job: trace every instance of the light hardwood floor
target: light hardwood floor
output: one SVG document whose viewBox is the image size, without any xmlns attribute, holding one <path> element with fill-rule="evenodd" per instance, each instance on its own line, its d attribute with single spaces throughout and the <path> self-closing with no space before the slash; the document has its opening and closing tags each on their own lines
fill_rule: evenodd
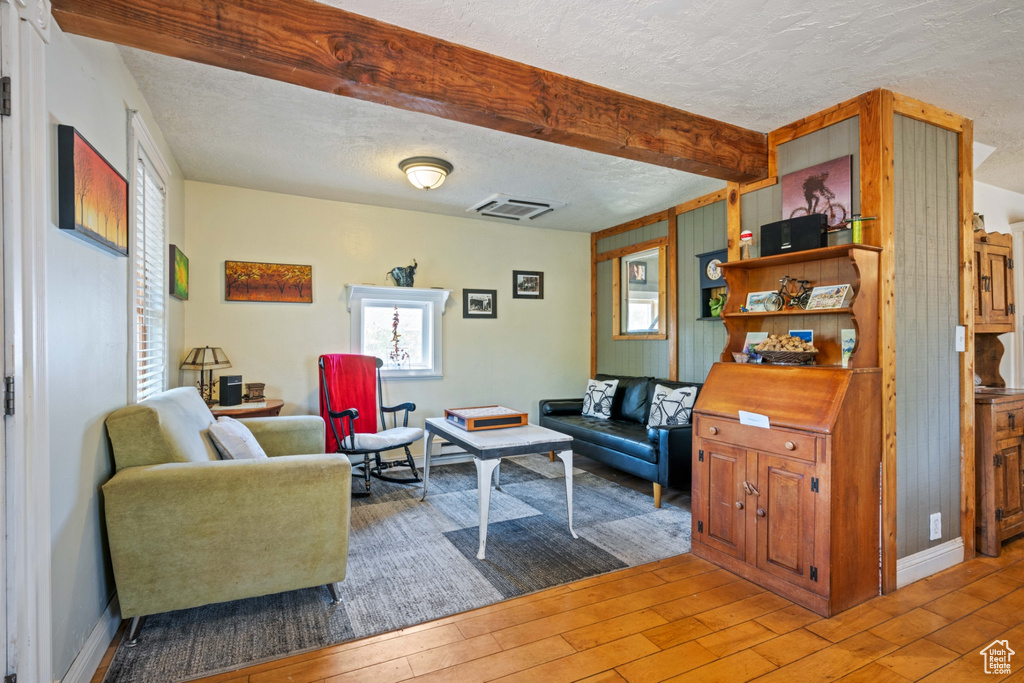
<svg viewBox="0 0 1024 683">
<path fill-rule="evenodd" d="M 586 681 L 593 683 L 675 681 L 869 681 L 879 683 L 906 681 L 1024 681 L 1024 536 L 1006 545 L 1000 558 L 979 557 L 826 620 L 732 574 L 688 554 L 558 587 L 421 625 L 204 679 L 204 683 L 330 682 L 388 683 L 394 681 Z M 1015 673 L 1009 676 L 984 675 L 980 649 L 998 637 L 1021 653 L 1010 660 Z M 92 680 L 101 680 L 112 650 Z"/>
</svg>

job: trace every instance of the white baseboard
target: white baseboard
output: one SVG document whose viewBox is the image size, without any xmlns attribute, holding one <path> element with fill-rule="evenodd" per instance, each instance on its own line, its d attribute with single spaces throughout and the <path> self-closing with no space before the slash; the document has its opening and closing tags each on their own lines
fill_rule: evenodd
<svg viewBox="0 0 1024 683">
<path fill-rule="evenodd" d="M 120 625 L 121 621 L 118 598 L 115 594 L 84 644 L 61 683 L 89 683 L 95 673 Z"/>
<path fill-rule="evenodd" d="M 943 570 L 963 562 L 964 558 L 964 546 L 963 539 L 959 537 L 950 541 L 938 545 L 910 556 L 897 560 L 897 588 L 901 588 Z"/>
</svg>

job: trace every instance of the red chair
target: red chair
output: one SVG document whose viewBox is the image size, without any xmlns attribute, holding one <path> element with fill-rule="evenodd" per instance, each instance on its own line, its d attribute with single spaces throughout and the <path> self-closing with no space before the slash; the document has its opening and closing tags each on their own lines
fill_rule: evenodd
<svg viewBox="0 0 1024 683">
<path fill-rule="evenodd" d="M 328 426 L 326 435 L 327 451 L 363 458 L 364 496 L 370 495 L 370 475 L 393 483 L 415 483 L 421 481 L 408 446 L 423 438 L 423 429 L 408 426 L 409 413 L 415 410 L 415 404 L 409 402 L 393 407 L 383 406 L 381 381 L 379 369 L 384 364 L 378 357 L 350 354 L 326 354 L 319 357 L 320 389 L 320 413 Z M 403 479 L 385 476 L 383 472 L 394 467 L 409 467 L 412 477 Z M 396 460 L 383 460 L 380 454 L 399 449 L 404 449 L 404 457 Z M 404 411 L 401 427 L 397 421 L 397 414 Z M 386 414 L 391 414 L 391 428 L 387 426 Z M 378 431 L 377 414 L 383 429 Z M 370 463 L 371 453 L 375 459 L 375 465 Z"/>
</svg>

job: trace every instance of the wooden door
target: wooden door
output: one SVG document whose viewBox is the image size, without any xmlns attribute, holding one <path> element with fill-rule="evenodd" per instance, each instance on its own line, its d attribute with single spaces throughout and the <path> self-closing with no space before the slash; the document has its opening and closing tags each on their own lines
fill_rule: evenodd
<svg viewBox="0 0 1024 683">
<path fill-rule="evenodd" d="M 757 532 L 756 563 L 758 568 L 809 590 L 822 594 L 828 594 L 828 563 L 815 563 L 815 511 L 818 485 L 814 464 L 760 452 L 757 455 L 757 487 L 759 492 L 755 514 Z"/>
<path fill-rule="evenodd" d="M 984 268 L 988 277 L 985 296 L 983 301 L 989 310 L 984 313 L 988 324 L 996 324 L 1013 325 L 1013 278 L 1010 266 L 1012 255 L 1010 247 L 989 244 L 984 251 L 986 264 Z"/>
<path fill-rule="evenodd" d="M 700 475 L 694 482 L 700 489 L 700 511 L 696 508 L 698 496 L 694 490 L 695 509 L 698 513 L 698 521 L 703 523 L 703 543 L 709 547 L 742 560 L 746 560 L 745 541 L 745 497 L 743 485 L 746 474 L 746 450 L 712 441 L 698 440 L 699 447 L 703 452 L 704 461 L 700 464 Z"/>
<path fill-rule="evenodd" d="M 1021 488 L 1022 483 L 1021 472 L 1024 443 L 1019 437 L 998 441 L 995 458 L 995 501 L 996 515 L 1002 515 L 997 527 L 1002 531 L 1024 524 L 1024 499 Z"/>
</svg>

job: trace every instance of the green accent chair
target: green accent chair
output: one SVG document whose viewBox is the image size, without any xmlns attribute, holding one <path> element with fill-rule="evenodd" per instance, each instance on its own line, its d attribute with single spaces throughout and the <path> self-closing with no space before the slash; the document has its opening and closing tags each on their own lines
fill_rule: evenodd
<svg viewBox="0 0 1024 683">
<path fill-rule="evenodd" d="M 114 412 L 106 420 L 117 473 L 102 487 L 109 544 L 122 618 L 132 618 L 128 640 L 134 644 L 145 615 L 305 588 L 326 585 L 334 602 L 340 602 L 335 584 L 345 579 L 350 521 L 351 465 L 345 455 L 325 454 L 325 424 L 318 415 L 243 419 L 270 459 L 221 461 L 206 431 L 216 420 L 193 386 L 170 390 Z"/>
</svg>

